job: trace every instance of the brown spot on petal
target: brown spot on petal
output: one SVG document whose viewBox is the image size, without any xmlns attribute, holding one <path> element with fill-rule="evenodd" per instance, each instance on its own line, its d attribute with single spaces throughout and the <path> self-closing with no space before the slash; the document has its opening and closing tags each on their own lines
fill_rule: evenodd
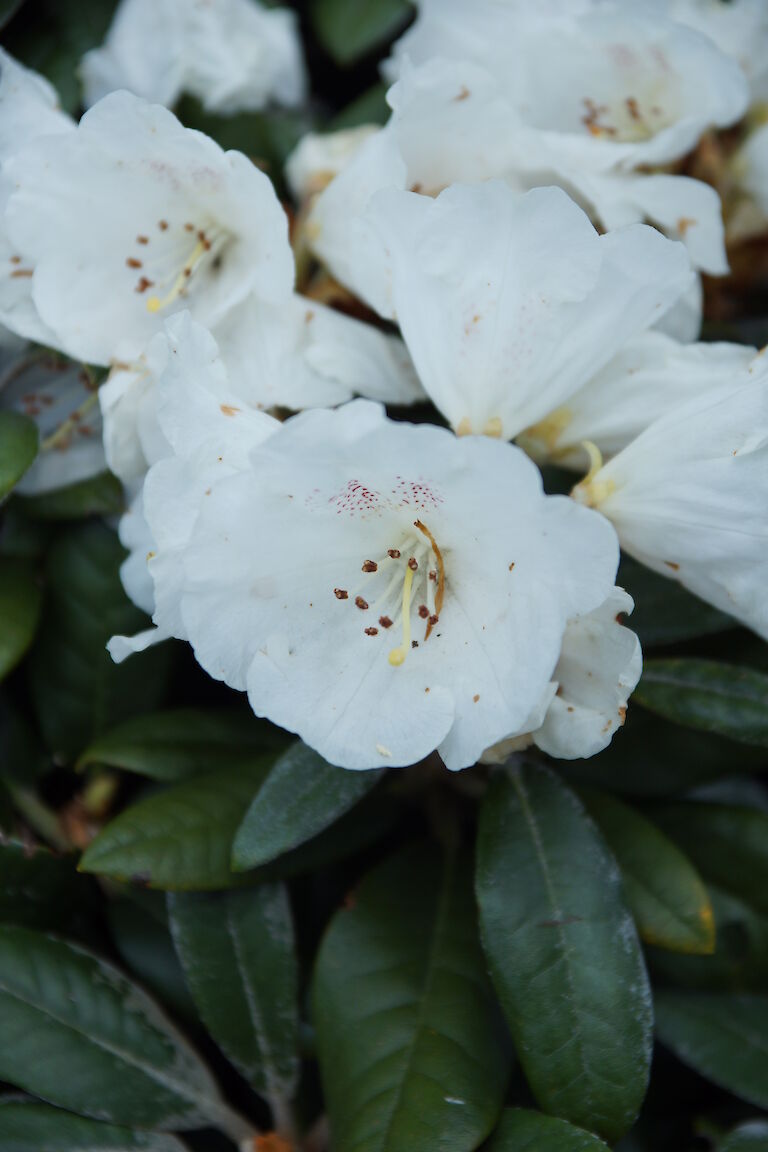
<svg viewBox="0 0 768 1152">
<path fill-rule="evenodd" d="M 429 615 L 429 611 L 426 605 L 420 605 L 418 609 L 418 614 L 421 619 L 428 619 Z"/>
<path fill-rule="evenodd" d="M 510 572 L 514 569 L 515 565 L 515 562 L 511 562 L 508 567 Z"/>
<path fill-rule="evenodd" d="M 369 636 L 374 636 L 378 635 L 378 629 L 375 627 L 368 627 L 364 629 L 365 634 Z"/>
<path fill-rule="evenodd" d="M 366 573 L 372 573 L 376 572 L 378 567 L 377 563 L 371 560 L 366 560 L 362 566 L 362 571 Z"/>
<path fill-rule="evenodd" d="M 138 235 L 136 238 L 136 242 L 141 245 L 145 245 L 149 244 L 149 238 L 145 235 Z"/>
<path fill-rule="evenodd" d="M 233 416 L 241 411 L 241 409 L 237 407 L 231 405 L 225 404 L 221 404 L 220 409 L 223 414 L 227 416 Z"/>
<path fill-rule="evenodd" d="M 161 219 L 158 223 L 158 228 L 162 231 L 166 231 L 169 227 L 168 221 Z"/>
<path fill-rule="evenodd" d="M 664 564 L 674 571 L 679 571 L 680 565 L 675 562 L 665 561 Z"/>
<path fill-rule="evenodd" d="M 126 258 L 126 265 L 130 268 L 134 269 L 138 269 L 143 266 L 142 261 L 132 257 Z"/>
<path fill-rule="evenodd" d="M 140 294 L 145 292 L 150 287 L 154 286 L 154 282 L 143 275 L 136 284 L 135 291 Z"/>
<path fill-rule="evenodd" d="M 476 703 L 478 702 L 480 698 L 479 694 L 475 694 L 473 697 L 473 702 Z"/>
<path fill-rule="evenodd" d="M 694 218 L 682 216 L 677 221 L 677 229 L 681 237 L 683 239 L 689 229 L 697 224 L 697 220 Z"/>
<path fill-rule="evenodd" d="M 379 619 L 379 623 L 382 628 L 387 629 L 391 627 L 393 622 L 388 616 L 381 616 Z"/>
<path fill-rule="evenodd" d="M 349 595 L 348 591 L 340 588 L 335 588 L 334 593 L 335 597 L 340 600 L 347 600 Z"/>
<path fill-rule="evenodd" d="M 355 599 L 355 605 L 361 610 L 367 610 L 369 606 L 367 601 L 361 596 L 357 596 Z"/>
<path fill-rule="evenodd" d="M 470 95 L 470 90 L 466 86 L 462 86 L 459 92 L 455 98 L 454 96 L 454 102 L 460 102 L 466 100 Z"/>
</svg>

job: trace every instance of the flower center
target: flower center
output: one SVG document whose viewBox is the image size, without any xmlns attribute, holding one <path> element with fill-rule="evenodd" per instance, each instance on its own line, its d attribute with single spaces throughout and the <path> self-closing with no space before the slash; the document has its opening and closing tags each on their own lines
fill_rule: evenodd
<svg viewBox="0 0 768 1152">
<path fill-rule="evenodd" d="M 220 264 L 223 251 L 230 237 L 227 231 L 211 220 L 201 225 L 189 222 L 179 226 L 162 219 L 157 225 L 162 238 L 147 233 L 136 236 L 136 251 L 126 259 L 127 266 L 137 272 L 136 292 L 143 295 L 150 289 L 155 290 L 145 299 L 148 312 L 155 313 L 166 308 L 187 292 L 194 277 L 198 277 L 204 268 L 215 270 Z"/>
<path fill-rule="evenodd" d="M 442 553 L 428 527 L 419 519 L 412 523 L 418 534 L 410 532 L 400 546 L 391 548 L 378 560 L 365 560 L 361 567 L 366 580 L 353 592 L 335 587 L 334 592 L 337 599 L 348 601 L 359 610 L 369 614 L 377 622 L 363 627 L 364 635 L 374 637 L 402 624 L 402 639 L 399 645 L 390 650 L 388 658 L 393 668 L 402 665 L 411 649 L 419 647 L 419 641 L 412 639 L 412 615 L 425 622 L 424 643 L 439 620 L 445 592 L 445 571 Z"/>
</svg>

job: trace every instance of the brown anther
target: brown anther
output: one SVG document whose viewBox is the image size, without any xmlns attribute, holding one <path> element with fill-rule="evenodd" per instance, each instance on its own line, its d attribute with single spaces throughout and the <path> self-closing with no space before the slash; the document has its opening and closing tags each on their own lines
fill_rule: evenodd
<svg viewBox="0 0 768 1152">
<path fill-rule="evenodd" d="M 418 609 L 418 614 L 421 619 L 428 619 L 429 615 L 430 615 L 427 606 L 422 604 Z"/>
<path fill-rule="evenodd" d="M 630 116 L 633 120 L 637 121 L 642 120 L 637 99 L 633 97 L 627 97 L 625 102 Z"/>
<path fill-rule="evenodd" d="M 429 580 L 433 581 L 437 581 L 437 572 L 434 570 L 430 570 L 428 576 Z"/>
<path fill-rule="evenodd" d="M 510 572 L 511 571 L 513 570 L 515 566 L 515 562 L 511 562 L 508 567 Z"/>
<path fill-rule="evenodd" d="M 394 549 L 388 549 L 387 553 L 390 558 L 394 559 L 398 559 L 402 556 L 400 550 L 392 548 Z"/>
<path fill-rule="evenodd" d="M 418 648 L 418 642 L 412 639 L 411 644 L 412 649 Z"/>
<path fill-rule="evenodd" d="M 205 251 L 211 250 L 211 243 L 203 230 L 199 230 L 197 234 L 198 240 L 202 245 Z"/>
<path fill-rule="evenodd" d="M 132 257 L 126 258 L 126 264 L 129 268 L 136 269 L 143 267 L 142 261 Z"/>
<path fill-rule="evenodd" d="M 375 627 L 368 627 L 364 629 L 365 634 L 369 636 L 374 636 L 378 635 L 378 629 Z"/>
<path fill-rule="evenodd" d="M 136 238 L 136 242 L 141 245 L 147 245 L 149 242 L 149 238 L 145 235 L 138 235 Z"/>
<path fill-rule="evenodd" d="M 355 597 L 355 604 L 359 609 L 363 610 L 367 610 L 369 606 L 367 601 L 360 596 Z"/>
<path fill-rule="evenodd" d="M 165 231 L 168 229 L 169 225 L 167 221 L 162 218 L 158 223 L 158 227 L 161 231 Z"/>
<path fill-rule="evenodd" d="M 134 291 L 141 294 L 154 285 L 153 281 L 144 276 L 142 276 L 139 280 Z"/>
<path fill-rule="evenodd" d="M 669 561 L 665 561 L 664 564 L 674 571 L 678 571 L 680 567 L 679 563 Z"/>
<path fill-rule="evenodd" d="M 475 694 L 473 697 L 473 702 L 476 703 L 478 702 L 480 698 L 479 694 Z"/>
<path fill-rule="evenodd" d="M 366 560 L 362 566 L 362 571 L 366 573 L 371 573 L 376 572 L 378 567 L 377 563 L 371 560 Z"/>
<path fill-rule="evenodd" d="M 388 616 L 380 616 L 379 619 L 379 623 L 383 629 L 387 629 L 391 627 L 393 622 Z"/>
<path fill-rule="evenodd" d="M 21 264 L 21 257 L 18 255 L 14 255 L 10 257 L 10 263 L 16 265 Z"/>
<path fill-rule="evenodd" d="M 334 593 L 335 597 L 340 600 L 344 600 L 348 599 L 348 591 L 340 588 L 335 588 Z"/>
<path fill-rule="evenodd" d="M 435 614 L 429 616 L 429 623 L 432 628 L 439 622 L 439 616 Z"/>
<path fill-rule="evenodd" d="M 13 279 L 32 278 L 34 272 L 30 269 L 24 269 L 18 268 L 11 272 L 11 278 Z"/>
<path fill-rule="evenodd" d="M 195 225 L 189 221 L 184 224 L 184 229 L 189 232 L 193 232 L 195 229 Z"/>
<path fill-rule="evenodd" d="M 414 557 L 410 557 L 408 561 L 408 566 L 412 571 L 416 571 L 418 568 L 418 563 Z"/>
<path fill-rule="evenodd" d="M 189 266 L 185 266 L 183 269 L 183 273 L 185 277 L 189 278 L 192 274 L 192 268 Z"/>
</svg>

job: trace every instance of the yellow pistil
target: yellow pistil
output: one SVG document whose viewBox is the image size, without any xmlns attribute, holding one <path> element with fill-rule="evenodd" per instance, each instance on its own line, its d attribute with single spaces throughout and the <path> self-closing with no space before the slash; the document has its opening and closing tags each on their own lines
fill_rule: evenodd
<svg viewBox="0 0 768 1152">
<path fill-rule="evenodd" d="M 403 641 L 400 646 L 390 651 L 388 659 L 391 666 L 399 666 L 404 663 L 411 643 L 410 607 L 414 570 L 406 564 L 403 586 L 402 612 L 403 618 Z"/>
<path fill-rule="evenodd" d="M 210 241 L 203 239 L 198 241 L 189 257 L 168 293 L 162 298 L 155 295 L 148 298 L 146 302 L 146 307 L 149 312 L 156 313 L 174 302 L 182 293 L 193 273 L 205 254 L 211 247 Z"/>
<path fill-rule="evenodd" d="M 615 489 L 615 483 L 611 480 L 598 481 L 596 478 L 603 467 L 603 457 L 598 447 L 592 441 L 583 441 L 582 445 L 588 455 L 590 462 L 590 468 L 581 482 L 572 489 L 571 497 L 581 503 L 594 508 L 599 506 Z"/>
</svg>

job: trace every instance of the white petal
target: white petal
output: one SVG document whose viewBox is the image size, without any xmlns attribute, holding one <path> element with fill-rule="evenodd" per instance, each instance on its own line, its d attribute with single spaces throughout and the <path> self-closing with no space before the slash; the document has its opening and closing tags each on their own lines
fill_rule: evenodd
<svg viewBox="0 0 768 1152">
<path fill-rule="evenodd" d="M 309 133 L 303 136 L 286 161 L 285 177 L 292 194 L 297 201 L 304 201 L 312 194 L 321 191 L 346 168 L 364 142 L 379 131 L 378 125 L 364 124 L 351 128 L 325 133 Z"/>
</svg>

